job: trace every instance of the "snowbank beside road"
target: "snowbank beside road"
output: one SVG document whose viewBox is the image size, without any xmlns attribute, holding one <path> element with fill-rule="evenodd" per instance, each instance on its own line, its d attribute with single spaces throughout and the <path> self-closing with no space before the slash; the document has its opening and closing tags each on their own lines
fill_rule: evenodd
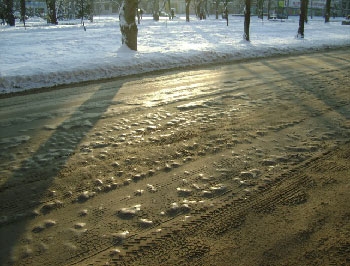
<svg viewBox="0 0 350 266">
<path fill-rule="evenodd" d="M 96 17 L 93 23 L 85 23 L 88 30 L 84 31 L 81 25 L 66 23 L 67 25 L 48 26 L 39 20 L 28 20 L 26 30 L 22 26 L 12 27 L 0 26 L 0 34 L 2 46 L 1 51 L 0 80 L 0 93 L 7 93 L 42 87 L 48 87 L 85 81 L 104 79 L 165 69 L 244 59 L 265 56 L 291 54 L 296 52 L 311 51 L 329 47 L 333 48 L 345 46 L 350 46 L 350 27 L 342 25 L 340 20 L 325 24 L 322 18 L 310 20 L 305 29 L 305 40 L 295 38 L 298 27 L 298 16 L 282 21 L 262 21 L 253 16 L 251 24 L 251 43 L 243 42 L 243 17 L 230 17 L 229 26 L 226 26 L 226 20 L 216 20 L 212 18 L 200 21 L 193 18 L 190 23 L 186 23 L 184 18 L 180 17 L 172 21 L 166 20 L 155 22 L 150 18 L 145 17 L 139 26 L 138 45 L 138 51 L 134 52 L 122 47 L 118 21 L 117 17 Z"/>
</svg>

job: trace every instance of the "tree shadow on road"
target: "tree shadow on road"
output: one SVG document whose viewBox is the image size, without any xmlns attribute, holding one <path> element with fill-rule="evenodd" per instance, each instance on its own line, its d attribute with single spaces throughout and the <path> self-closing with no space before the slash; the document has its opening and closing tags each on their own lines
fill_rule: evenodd
<svg viewBox="0 0 350 266">
<path fill-rule="evenodd" d="M 340 74 L 340 80 L 339 77 L 335 77 L 335 73 L 339 74 L 339 69 L 344 70 L 344 74 L 347 71 L 350 60 L 344 60 L 344 65 L 339 65 L 339 61 L 325 53 L 324 53 L 322 57 L 316 59 L 315 63 L 319 73 L 315 74 L 309 73 L 301 73 L 300 78 L 296 78 L 292 80 L 288 80 L 295 86 L 301 88 L 301 92 L 304 92 L 310 94 L 327 108 L 337 113 L 343 119 L 350 119 L 350 108 L 349 110 L 350 99 L 347 86 L 348 84 L 345 83 L 346 77 Z M 301 105 L 313 116 L 317 116 L 321 114 L 321 110 L 310 103 L 300 98 L 296 91 L 294 99 L 296 104 Z M 271 64 L 267 62 L 264 62 L 265 65 L 277 72 L 282 76 L 286 76 L 286 72 L 280 66 Z M 323 121 L 333 128 L 334 121 Z M 301 66 L 303 66 L 301 62 L 296 62 Z M 335 91 L 333 86 L 337 86 Z M 331 68 L 336 65 L 335 69 Z M 344 85 L 339 87 L 342 83 Z"/>
<path fill-rule="evenodd" d="M 119 87 L 104 88 L 103 85 L 94 85 L 99 87 L 91 96 L 90 98 L 80 105 L 72 115 L 53 130 L 51 136 L 43 143 L 39 147 L 31 156 L 22 162 L 20 167 L 12 171 L 12 174 L 0 188 L 0 197 L 1 207 L 0 214 L 1 218 L 0 223 L 0 265 L 11 265 L 13 248 L 17 245 L 19 240 L 23 237 L 29 220 L 36 215 L 34 211 L 41 205 L 57 175 L 74 153 L 75 150 L 89 131 L 100 121 L 109 106 L 113 103 L 113 99 L 122 85 L 121 81 Z M 51 205 L 47 204 L 46 207 L 41 209 L 39 214 L 44 214 L 50 211 L 50 208 L 59 207 L 60 203 L 53 195 Z M 84 117 L 83 121 L 80 117 Z M 37 167 L 33 167 L 36 163 Z"/>
</svg>

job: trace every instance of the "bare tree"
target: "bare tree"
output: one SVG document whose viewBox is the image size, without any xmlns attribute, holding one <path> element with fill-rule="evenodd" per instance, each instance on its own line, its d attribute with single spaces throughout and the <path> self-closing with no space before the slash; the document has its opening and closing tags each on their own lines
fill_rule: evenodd
<svg viewBox="0 0 350 266">
<path fill-rule="evenodd" d="M 331 4 L 331 0 L 326 0 L 325 13 L 325 23 L 328 23 L 330 18 L 330 10 L 331 12 L 330 8 Z"/>
<path fill-rule="evenodd" d="M 271 18 L 270 17 L 271 5 L 271 0 L 267 0 L 267 19 Z"/>
<path fill-rule="evenodd" d="M 132 50 L 137 51 L 137 38 L 138 30 L 137 25 L 135 20 L 136 12 L 138 5 L 138 1 L 136 0 L 124 0 L 121 6 L 119 15 L 120 23 L 120 28 L 122 36 L 122 44 L 124 44 Z"/>
<path fill-rule="evenodd" d="M 190 8 L 190 4 L 191 0 L 185 0 L 186 6 L 186 22 L 190 22 L 189 12 Z"/>
<path fill-rule="evenodd" d="M 56 0 L 46 0 L 48 15 L 48 23 L 50 23 L 56 25 L 58 24 L 56 12 Z"/>
<path fill-rule="evenodd" d="M 219 0 L 216 0 L 215 3 L 215 9 L 216 19 L 218 19 L 219 15 Z"/>
<path fill-rule="evenodd" d="M 153 17 L 154 21 L 159 21 L 159 0 L 154 0 L 153 3 Z"/>
<path fill-rule="evenodd" d="M 94 6 L 93 0 L 78 0 L 76 1 L 75 2 L 75 8 L 76 10 L 75 14 L 76 18 L 80 18 L 81 20 L 81 24 L 83 24 L 84 19 L 88 19 L 91 22 L 93 22 L 93 10 L 94 12 L 93 4 Z"/>
<path fill-rule="evenodd" d="M 15 19 L 13 11 L 13 0 L 5 0 L 5 7 L 4 16 L 7 23 L 11 26 L 15 26 Z"/>
<path fill-rule="evenodd" d="M 229 1 L 225 0 L 224 5 L 224 10 L 225 18 L 227 23 L 227 27 L 229 23 L 228 16 L 228 9 L 227 4 L 228 6 L 228 2 Z"/>
<path fill-rule="evenodd" d="M 246 41 L 250 41 L 250 19 L 251 11 L 250 13 L 251 0 L 245 0 L 245 5 L 244 22 L 244 38 Z"/>
<path fill-rule="evenodd" d="M 264 9 L 263 11 L 264 7 L 264 0 L 257 0 L 256 6 L 257 4 L 257 9 L 258 17 L 262 19 L 263 19 L 264 13 L 263 14 Z"/>
<path fill-rule="evenodd" d="M 26 9 L 25 0 L 20 0 L 20 7 L 21 21 L 23 22 L 24 26 L 25 27 L 26 27 L 25 23 L 26 17 Z"/>
<path fill-rule="evenodd" d="M 302 38 L 304 38 L 304 25 L 307 13 L 306 13 L 307 8 L 308 0 L 301 0 L 300 5 L 300 12 L 299 25 L 297 37 Z"/>
</svg>

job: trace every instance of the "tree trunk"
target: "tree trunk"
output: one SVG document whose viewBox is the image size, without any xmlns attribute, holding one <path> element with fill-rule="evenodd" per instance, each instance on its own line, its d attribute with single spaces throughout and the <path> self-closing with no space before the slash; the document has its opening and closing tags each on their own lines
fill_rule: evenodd
<svg viewBox="0 0 350 266">
<path fill-rule="evenodd" d="M 137 38 L 138 30 L 137 25 L 135 20 L 136 12 L 138 5 L 138 1 L 136 0 L 124 0 L 120 9 L 119 20 L 120 18 L 120 28 L 122 36 L 122 44 L 124 44 L 132 50 L 137 51 Z"/>
<path fill-rule="evenodd" d="M 208 0 L 204 0 L 204 8 L 206 17 L 209 17 L 208 6 Z"/>
<path fill-rule="evenodd" d="M 299 22 L 298 35 L 296 35 L 300 38 L 304 38 L 304 26 L 306 13 L 307 5 L 308 1 L 306 0 L 301 0 L 300 5 L 300 15 Z"/>
<path fill-rule="evenodd" d="M 186 0 L 186 22 L 190 22 L 189 11 L 190 5 L 190 1 L 192 0 Z"/>
<path fill-rule="evenodd" d="M 84 16 L 84 11 L 85 13 L 84 8 L 84 0 L 81 0 L 81 24 L 83 24 Z"/>
<path fill-rule="evenodd" d="M 226 0 L 224 4 L 224 10 L 225 18 L 227 23 L 227 27 L 229 22 L 228 17 L 228 6 L 227 8 L 228 1 Z"/>
<path fill-rule="evenodd" d="M 25 25 L 26 19 L 26 7 L 25 0 L 20 0 L 20 8 L 21 20 L 23 23 L 25 30 L 26 28 L 26 23 Z"/>
<path fill-rule="evenodd" d="M 263 20 L 263 10 L 264 0 L 258 0 L 257 3 L 257 7 L 258 17 Z"/>
<path fill-rule="evenodd" d="M 153 17 L 154 21 L 159 21 L 159 0 L 154 0 L 153 5 Z"/>
<path fill-rule="evenodd" d="M 26 9 L 25 0 L 20 0 L 20 7 L 21 21 L 23 21 L 25 27 L 25 21 Z"/>
<path fill-rule="evenodd" d="M 330 18 L 330 10 L 331 0 L 326 0 L 325 15 L 325 23 L 328 23 Z"/>
<path fill-rule="evenodd" d="M 305 16 L 304 14 L 305 19 L 305 23 L 308 23 L 308 6 L 309 0 L 306 0 L 305 4 L 304 2 L 305 8 Z"/>
<path fill-rule="evenodd" d="M 94 8 L 94 0 L 89 0 L 87 4 L 87 9 L 88 15 L 90 22 L 93 22 Z"/>
<path fill-rule="evenodd" d="M 245 9 L 244 26 L 244 38 L 246 41 L 250 41 L 250 35 L 249 31 L 250 27 L 250 7 L 251 3 L 250 0 L 245 0 Z"/>
<path fill-rule="evenodd" d="M 13 0 L 5 0 L 5 18 L 7 23 L 11 26 L 15 26 L 15 18 L 13 12 Z"/>
<path fill-rule="evenodd" d="M 58 24 L 56 13 L 56 0 L 46 0 L 47 7 L 48 13 L 48 23 L 50 23 L 56 25 Z"/>
</svg>

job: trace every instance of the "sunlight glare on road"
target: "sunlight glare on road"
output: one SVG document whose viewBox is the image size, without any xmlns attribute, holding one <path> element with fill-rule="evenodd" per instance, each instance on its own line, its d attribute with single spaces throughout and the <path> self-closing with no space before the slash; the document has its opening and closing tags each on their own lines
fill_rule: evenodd
<svg viewBox="0 0 350 266">
<path fill-rule="evenodd" d="M 198 83 L 192 83 L 194 84 L 180 86 L 178 87 L 174 87 L 170 89 L 164 89 L 154 93 L 150 94 L 148 98 L 145 100 L 143 105 L 147 107 L 151 107 L 159 105 L 174 103 L 180 101 L 186 100 L 188 98 L 195 96 L 200 93 L 201 93 L 201 89 L 204 84 Z"/>
</svg>

